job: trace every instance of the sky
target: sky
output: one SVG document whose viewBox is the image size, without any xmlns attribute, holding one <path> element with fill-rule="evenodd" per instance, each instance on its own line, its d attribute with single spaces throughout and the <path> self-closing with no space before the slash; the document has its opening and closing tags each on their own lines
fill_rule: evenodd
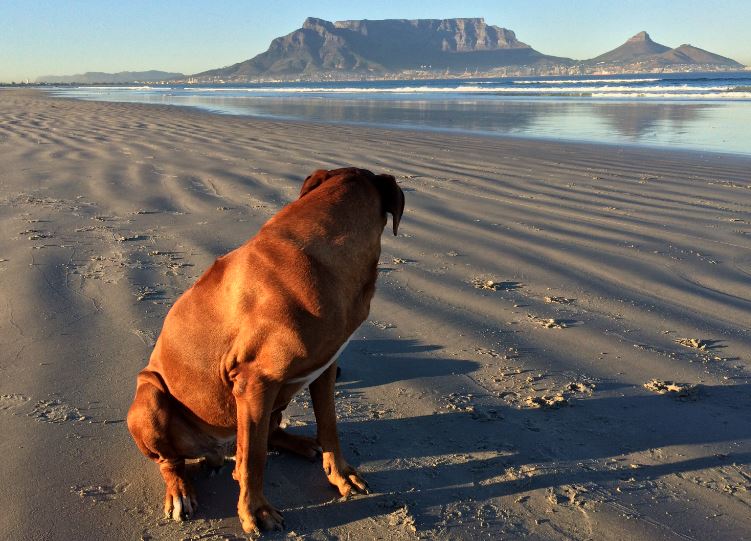
<svg viewBox="0 0 751 541">
<path fill-rule="evenodd" d="M 519 39 L 543 53 L 580 59 L 590 58 L 616 47 L 641 30 L 647 30 L 655 41 L 673 47 L 687 42 L 751 66 L 751 0 L 539 0 L 451 1 L 439 0 L 359 1 L 217 0 L 0 0 L 0 82 L 32 80 L 41 75 L 66 75 L 94 71 L 114 72 L 156 69 L 190 74 L 239 62 L 265 51 L 273 38 L 295 31 L 308 15 L 329 20 L 358 19 L 484 17 L 487 23 L 514 30 Z"/>
</svg>

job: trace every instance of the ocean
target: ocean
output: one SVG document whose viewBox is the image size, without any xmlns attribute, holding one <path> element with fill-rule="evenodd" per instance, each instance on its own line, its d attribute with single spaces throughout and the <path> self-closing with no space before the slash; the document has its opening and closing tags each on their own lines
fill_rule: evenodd
<svg viewBox="0 0 751 541">
<path fill-rule="evenodd" d="M 205 85 L 89 86 L 47 88 L 55 95 L 89 100 L 148 103 L 194 107 L 213 113 L 342 124 L 362 124 L 379 127 L 442 131 L 489 136 L 505 136 L 655 147 L 751 155 L 751 71 L 731 73 L 656 74 L 611 76 L 522 77 L 517 78 L 273 83 Z"/>
</svg>

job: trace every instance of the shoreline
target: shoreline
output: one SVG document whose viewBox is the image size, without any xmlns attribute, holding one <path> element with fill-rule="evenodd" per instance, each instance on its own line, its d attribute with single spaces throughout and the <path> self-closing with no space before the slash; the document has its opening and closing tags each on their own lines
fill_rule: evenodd
<svg viewBox="0 0 751 541">
<path fill-rule="evenodd" d="M 18 540 L 228 538 L 242 535 L 236 512 L 238 489 L 229 464 L 215 476 L 191 466 L 200 506 L 196 518 L 179 524 L 162 518 L 163 485 L 156 467 L 138 452 L 123 422 L 135 390 L 135 377 L 147 360 L 171 303 L 218 257 L 248 240 L 280 207 L 297 198 L 303 179 L 315 169 L 353 165 L 396 176 L 407 203 L 397 238 L 384 232 L 377 287 L 369 318 L 343 353 L 336 402 L 344 455 L 368 479 L 372 494 L 337 502 L 318 463 L 270 452 L 266 473 L 268 499 L 285 517 L 288 532 L 266 534 L 267 539 L 310 538 L 468 539 L 604 539 L 745 538 L 751 531 L 751 421 L 747 416 L 751 384 L 751 178 L 751 158 L 722 154 L 440 134 L 226 116 L 171 106 L 59 99 L 36 91 L 0 90 L 0 225 L 7 234 L 0 241 L 0 345 L 0 422 L 3 427 L 0 498 L 0 530 Z M 290 431 L 313 436 L 315 425 L 308 394 L 301 393 L 284 413 Z"/>
<path fill-rule="evenodd" d="M 32 89 L 44 93 L 49 99 L 81 101 L 87 102 L 172 108 L 205 115 L 232 118 L 254 122 L 284 123 L 297 124 L 303 126 L 361 128 L 365 130 L 391 131 L 411 133 L 423 137 L 438 136 L 463 138 L 472 137 L 483 139 L 510 141 L 517 140 L 532 143 L 570 145 L 586 145 L 601 146 L 621 150 L 668 152 L 722 156 L 733 159 L 751 159 L 751 148 L 747 152 L 721 151 L 712 149 L 708 150 L 684 147 L 672 147 L 667 145 L 635 143 L 625 143 L 602 141 L 568 139 L 564 137 L 539 135 L 511 135 L 506 133 L 425 126 L 426 127 L 392 125 L 366 122 L 348 121 L 324 121 L 265 115 L 239 114 L 214 111 L 202 106 L 95 100 L 91 100 L 65 96 L 51 96 L 52 89 Z M 678 102 L 685 105 L 691 104 L 695 102 Z M 631 104 L 630 101 L 612 103 Z"/>
</svg>

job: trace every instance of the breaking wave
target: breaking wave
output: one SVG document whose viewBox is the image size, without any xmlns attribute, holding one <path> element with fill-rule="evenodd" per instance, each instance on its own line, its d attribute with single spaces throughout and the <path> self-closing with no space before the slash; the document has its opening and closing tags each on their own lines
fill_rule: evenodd
<svg viewBox="0 0 751 541">
<path fill-rule="evenodd" d="M 547 80 L 517 80 L 513 81 L 513 84 L 549 84 L 553 83 L 560 84 L 580 84 L 603 83 L 626 83 L 649 82 L 655 82 L 663 79 L 657 78 L 635 78 L 631 79 L 625 78 L 614 79 L 599 78 L 595 79 L 581 79 Z"/>
<path fill-rule="evenodd" d="M 474 85 L 440 86 L 356 87 L 355 86 L 335 87 L 312 86 L 308 87 L 265 87 L 187 88 L 185 93 L 213 93 L 220 94 L 224 97 L 240 97 L 256 94 L 285 96 L 286 95 L 308 95 L 312 94 L 353 95 L 405 94 L 415 96 L 422 94 L 436 96 L 443 94 L 469 94 L 523 96 L 531 97 L 540 96 L 619 97 L 655 97 L 681 99 L 686 98 L 712 98 L 747 99 L 749 92 L 739 91 L 748 87 L 684 85 L 664 85 L 636 86 L 608 84 L 604 85 L 576 86 L 482 86 Z M 565 83 L 565 81 L 556 81 L 556 83 Z"/>
</svg>

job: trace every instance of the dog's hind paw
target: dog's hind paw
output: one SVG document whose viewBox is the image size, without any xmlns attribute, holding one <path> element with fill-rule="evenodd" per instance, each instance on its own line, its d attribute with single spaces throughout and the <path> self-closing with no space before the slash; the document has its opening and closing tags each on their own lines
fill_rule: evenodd
<svg viewBox="0 0 751 541">
<path fill-rule="evenodd" d="M 269 443 L 270 447 L 291 452 L 310 459 L 314 459 L 322 454 L 322 449 L 315 439 L 303 436 L 300 436 L 288 433 L 282 429 L 277 429 L 269 435 Z"/>
</svg>

